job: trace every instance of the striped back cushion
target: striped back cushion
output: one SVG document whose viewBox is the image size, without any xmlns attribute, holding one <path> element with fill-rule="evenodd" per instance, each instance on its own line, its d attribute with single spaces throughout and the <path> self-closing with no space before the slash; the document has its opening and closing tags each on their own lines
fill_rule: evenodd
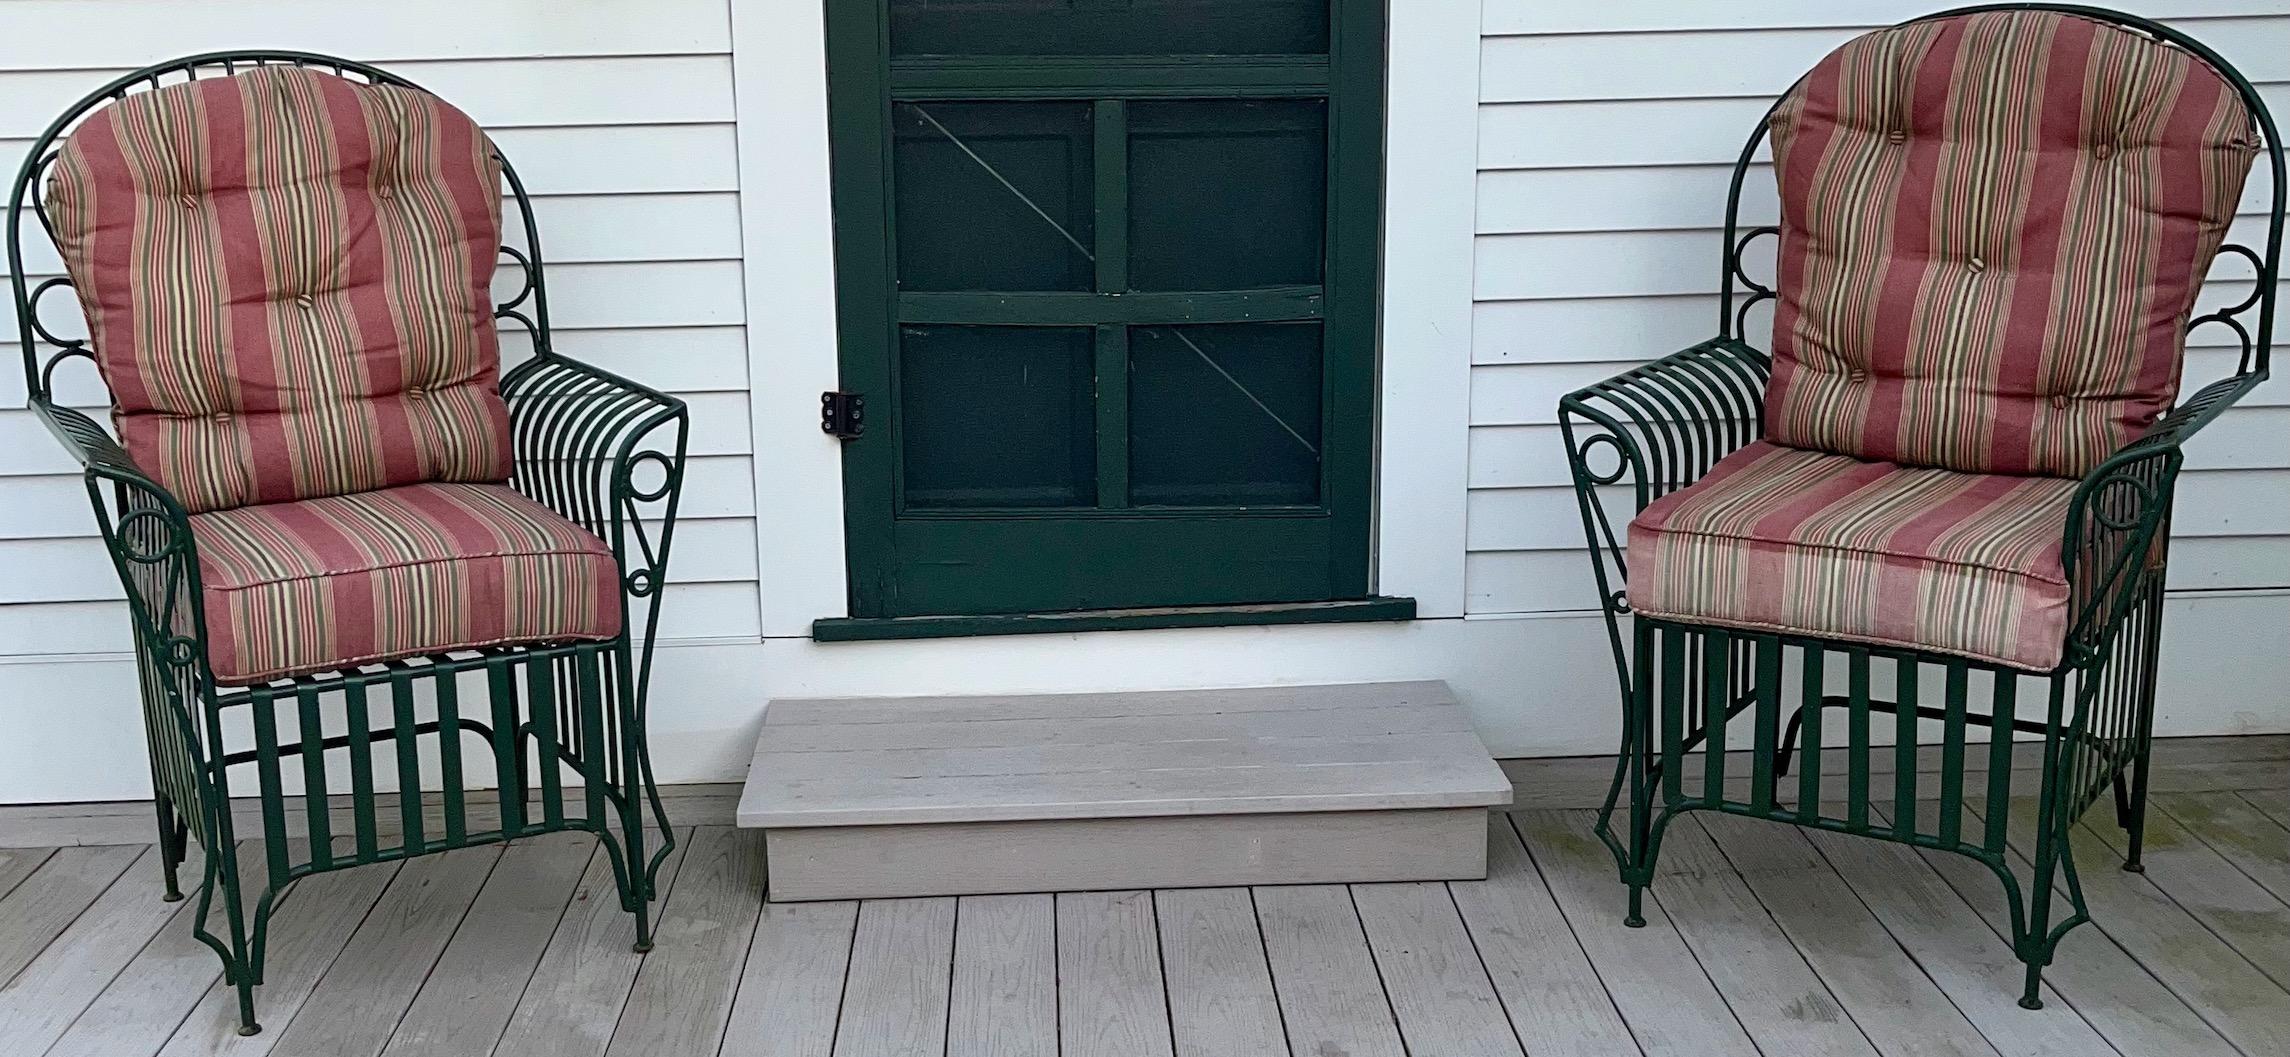
<svg viewBox="0 0 2290 1057">
<path fill-rule="evenodd" d="M 2002 474 L 2080 475 L 2149 425 L 2175 401 L 2187 316 L 2232 215 L 2256 147 L 2253 120 L 2235 89 L 2190 53 L 2123 29 L 2055 12 L 1994 11 L 1912 23 L 1854 39 L 1822 61 L 1780 104 L 1770 122 L 1782 211 L 1768 438 L 1778 443 L 1898 463 Z"/>
<path fill-rule="evenodd" d="M 114 423 L 129 454 L 194 512 L 436 481 L 500 481 L 509 475 L 508 416 L 496 388 L 499 357 L 489 289 L 500 238 L 498 167 L 489 140 L 470 118 L 424 92 L 362 83 L 299 67 L 268 66 L 134 94 L 97 112 L 66 140 L 51 176 L 48 200 L 57 242 L 86 314 L 99 368 L 114 397 Z"/>
</svg>

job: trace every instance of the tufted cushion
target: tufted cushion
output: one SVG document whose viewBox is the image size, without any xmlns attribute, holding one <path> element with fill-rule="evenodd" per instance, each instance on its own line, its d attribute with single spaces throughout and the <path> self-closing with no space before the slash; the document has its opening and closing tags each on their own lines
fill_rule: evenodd
<svg viewBox="0 0 2290 1057">
<path fill-rule="evenodd" d="M 2256 145 L 2252 119 L 2235 90 L 2189 53 L 2122 29 L 2055 12 L 1981 12 L 1907 24 L 1856 38 L 1823 60 L 1779 105 L 1770 123 L 1782 208 L 1769 440 L 1871 459 L 1976 472 L 2079 475 L 2144 430 L 2175 400 L 2187 316 L 2233 212 Z"/>
<path fill-rule="evenodd" d="M 503 485 L 447 483 L 418 485 L 194 515 L 190 522 L 198 550 L 211 662 L 219 684 L 237 685 L 380 660 L 505 643 L 612 638 L 622 623 L 617 564 L 602 540 Z"/>
<path fill-rule="evenodd" d="M 363 84 L 297 66 L 268 66 L 134 94 L 98 111 L 65 141 L 51 177 L 48 198 L 56 239 L 89 322 L 97 364 L 115 399 L 114 422 L 131 456 L 194 512 L 431 481 L 499 481 L 508 476 L 507 414 L 496 391 L 498 352 L 489 291 L 500 236 L 498 174 L 489 140 L 468 117 L 424 92 Z"/>
<path fill-rule="evenodd" d="M 2066 510 L 2076 482 L 2058 478 L 1966 474 L 1930 468 L 1912 468 L 1757 442 L 1722 460 L 1696 484 L 1651 503 L 1630 525 L 1627 546 L 1629 603 L 1637 614 L 1693 622 L 1937 651 L 2034 670 L 2052 669 L 2064 653 L 2072 595 L 2061 556 Z"/>
</svg>

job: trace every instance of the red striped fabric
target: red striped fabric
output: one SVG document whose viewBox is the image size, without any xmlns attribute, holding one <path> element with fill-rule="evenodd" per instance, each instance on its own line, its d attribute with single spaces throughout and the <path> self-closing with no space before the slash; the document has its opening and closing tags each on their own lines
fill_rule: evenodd
<svg viewBox="0 0 2290 1057">
<path fill-rule="evenodd" d="M 424 92 L 365 84 L 299 67 L 268 66 L 134 94 L 97 112 L 64 141 L 47 195 L 59 247 L 87 317 L 99 368 L 114 395 L 114 422 L 130 455 L 193 512 L 346 493 L 428 481 L 501 481 L 509 472 L 508 415 L 496 391 L 499 356 L 489 293 L 500 235 L 498 170 L 489 141 L 470 118 Z"/>
<path fill-rule="evenodd" d="M 1781 102 L 1770 124 L 1782 209 L 1768 438 L 1778 443 L 1880 460 L 1982 473 L 2080 475 L 2150 425 L 2176 399 L 2186 319 L 2232 216 L 2257 143 L 2252 117 L 2233 88 L 2188 52 L 2120 28 L 2057 12 L 1995 11 L 1908 24 L 1858 37 L 1826 58 Z"/>
<path fill-rule="evenodd" d="M 622 625 L 621 593 L 615 560 L 602 540 L 504 485 L 439 483 L 196 514 L 190 523 L 197 544 L 212 668 L 219 684 L 240 685 L 374 661 L 497 644 L 613 638 Z"/>
<path fill-rule="evenodd" d="M 1629 603 L 1636 614 L 1699 623 L 1927 650 L 2040 671 L 2056 667 L 2065 650 L 2071 595 L 2061 557 L 2066 511 L 2076 482 L 2060 478 L 1971 474 L 1901 466 L 1757 442 L 1720 461 L 1706 478 L 1651 504 L 1630 524 L 1627 548 Z"/>
</svg>

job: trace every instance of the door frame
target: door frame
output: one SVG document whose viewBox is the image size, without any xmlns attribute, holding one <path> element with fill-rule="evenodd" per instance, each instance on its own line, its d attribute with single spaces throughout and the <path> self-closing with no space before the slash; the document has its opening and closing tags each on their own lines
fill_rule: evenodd
<svg viewBox="0 0 2290 1057">
<path fill-rule="evenodd" d="M 1419 617 L 1460 617 L 1465 607 L 1465 505 L 1467 500 L 1480 11 L 1466 0 L 1390 3 L 1386 29 L 1384 202 L 1369 589 L 1414 597 Z M 839 386 L 823 0 L 730 0 L 750 368 L 750 401 L 762 627 L 765 637 L 810 638 L 813 620 L 849 615 L 841 449 L 818 428 L 818 394 Z"/>
</svg>

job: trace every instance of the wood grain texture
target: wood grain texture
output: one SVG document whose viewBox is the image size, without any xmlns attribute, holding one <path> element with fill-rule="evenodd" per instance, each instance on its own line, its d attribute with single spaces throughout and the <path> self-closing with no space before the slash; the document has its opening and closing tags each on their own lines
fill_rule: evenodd
<svg viewBox="0 0 2290 1057">
<path fill-rule="evenodd" d="M 1744 882 L 1878 1051 L 1889 1057 L 2000 1057 L 1991 1045 L 1874 916 L 1855 893 L 1795 828 L 1744 818 L 1709 815 L 1697 819 Z"/>
<path fill-rule="evenodd" d="M 282 1057 L 374 1057 L 380 1052 L 476 899 L 502 854 L 500 846 L 481 846 L 408 860 L 294 1016 L 276 1035 L 272 1051 Z M 269 992 L 258 992 L 258 1014 L 266 1015 Z"/>
<path fill-rule="evenodd" d="M 2211 931 L 2150 879 L 2114 868 L 2121 858 L 2088 826 L 2074 826 L 2069 837 L 2079 865 L 2083 891 L 2095 927 L 2126 950 L 2208 1024 L 2246 1053 L 2290 1053 L 2290 993 Z M 2011 803 L 2010 837 L 2014 850 L 2024 858 L 2032 849 L 2037 806 L 2032 798 Z M 2090 819 L 2095 824 L 2112 824 L 2102 817 Z M 1990 805 L 1976 804 L 1976 810 L 1987 811 Z"/>
<path fill-rule="evenodd" d="M 644 958 L 632 950 L 635 934 L 634 919 L 620 904 L 608 855 L 594 855 L 517 1006 L 495 1052 L 495 1057 L 599 1057 L 605 1052 Z M 681 868 L 694 838 L 691 829 L 678 830 L 679 843 L 661 867 L 653 912 L 656 918 L 672 905 Z"/>
<path fill-rule="evenodd" d="M 1489 873 L 1485 880 L 1450 882 L 1449 889 L 1521 1044 L 1534 1057 L 1639 1057 L 1641 1051 L 1583 949 L 1507 818 L 1499 815 L 1490 821 Z"/>
<path fill-rule="evenodd" d="M 0 900 L 4 898 L 54 854 L 56 848 L 48 846 L 33 846 L 29 847 L 0 847 Z M 132 839 L 114 843 L 133 844 Z M 6 827 L 0 825 L 0 831 L 5 831 Z"/>
<path fill-rule="evenodd" d="M 561 920 L 591 858 L 599 853 L 592 835 L 563 833 L 522 840 L 508 846 L 383 1050 L 384 1057 L 453 1057 L 492 1047 L 500 1038 Z"/>
<path fill-rule="evenodd" d="M 2261 809 L 2256 801 L 2232 792 L 2204 794 L 2175 794 L 2153 797 L 2149 811 L 2161 809 L 2177 820 L 2189 832 L 2222 855 L 2238 869 L 2279 898 L 2290 902 L 2290 830 Z"/>
<path fill-rule="evenodd" d="M 1511 815 L 1517 830 L 1574 933 L 1595 966 L 1632 1033 L 1648 1057 L 1756 1057 L 1759 1052 L 1656 900 L 1645 901 L 1643 929 L 1624 927 L 1625 889 L 1616 878 L 1613 856 L 1591 835 L 1592 811 L 1520 811 Z"/>
<path fill-rule="evenodd" d="M 10 980 L 39 954 L 122 875 L 144 850 L 135 846 L 59 848 L 0 900 L 0 981 Z"/>
<path fill-rule="evenodd" d="M 763 905 L 725 1033 L 721 1057 L 831 1057 L 857 915 L 858 903 L 833 902 Z"/>
<path fill-rule="evenodd" d="M 1409 1053 L 1420 1057 L 1524 1055 L 1446 886 L 1434 883 L 1353 885 L 1354 903 Z"/>
<path fill-rule="evenodd" d="M 947 1046 L 948 1057 L 1053 1057 L 1058 1051 L 1058 989 L 1055 897 L 1047 894 L 967 896 L 958 901 Z"/>
<path fill-rule="evenodd" d="M 680 871 L 677 900 L 661 909 L 655 929 L 655 949 L 645 956 L 605 1053 L 633 1057 L 713 1057 L 720 1047 L 762 903 L 764 864 L 762 835 L 729 827 L 698 827 Z"/>
<path fill-rule="evenodd" d="M 1293 1054 L 1344 1054 L 1348 1057 L 1401 1057 L 1405 1051 L 1348 889 L 1338 886 L 1270 886 L 1253 889 L 1260 927 Z"/>
<path fill-rule="evenodd" d="M 1221 888 L 1156 892 L 1154 896 L 1175 1057 L 1275 1057 L 1289 1052 L 1251 893 L 1247 889 Z"/>
<path fill-rule="evenodd" d="M 743 827 L 804 827 L 1246 813 L 1482 807 L 1508 802 L 1510 788 L 1444 684 L 1405 683 L 1033 697 L 912 699 L 824 702 L 780 701 L 768 705 L 738 816 Z"/>
<path fill-rule="evenodd" d="M 1435 810 L 1329 812 L 776 829 L 766 831 L 773 867 L 769 883 L 774 900 L 902 897 L 1195 886 L 1476 878 L 1485 875 L 1485 808 L 1452 808 Z"/>
<path fill-rule="evenodd" d="M 2068 1002 L 2047 987 L 2043 1009 L 2031 1011 L 2017 1006 L 2024 970 L 2005 939 L 1981 922 L 1978 911 L 1964 901 L 1912 848 L 1840 834 L 1812 831 L 1805 834 L 1885 929 L 2003 1057 L 2078 1057 L 2118 1053 Z"/>
<path fill-rule="evenodd" d="M 1067 1057 L 1168 1057 L 1173 1051 L 1151 891 L 1065 893 L 1057 896 L 1057 949 L 1060 1052 Z"/>
<path fill-rule="evenodd" d="M 0 1057 L 39 1057 L 181 909 L 187 902 L 165 903 L 150 882 L 160 869 L 158 848 L 148 847 L 66 928 L 0 990 Z M 198 857 L 196 851 L 187 866 L 196 876 Z"/>
<path fill-rule="evenodd" d="M 835 1057 L 940 1057 L 945 1051 L 956 903 L 950 898 L 869 901 L 860 907 L 834 1053 Z"/>
<path fill-rule="evenodd" d="M 2282 988 L 2290 989 L 2290 905 L 2236 866 L 2230 860 L 2168 814 L 2150 810 L 2146 823 L 2143 859 L 2145 879 Z M 2083 828 L 2094 841 L 2120 856 L 2128 853 L 2128 836 L 2107 819 L 2085 817 Z M 2285 993 L 2284 1002 L 2290 1005 L 2290 993 Z"/>
</svg>

